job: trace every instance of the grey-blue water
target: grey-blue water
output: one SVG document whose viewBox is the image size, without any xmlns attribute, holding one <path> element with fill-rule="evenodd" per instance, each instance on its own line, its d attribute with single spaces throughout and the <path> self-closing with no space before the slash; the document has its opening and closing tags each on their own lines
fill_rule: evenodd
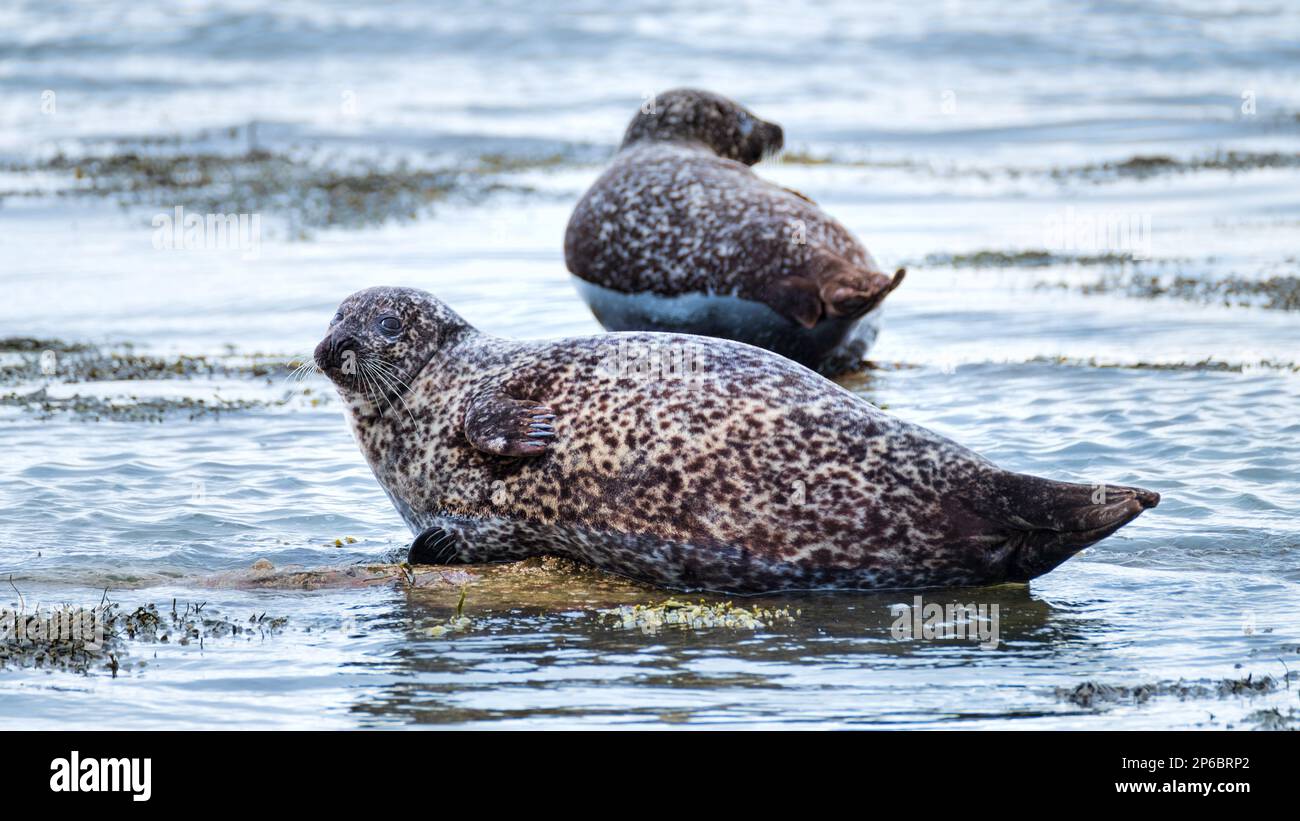
<svg viewBox="0 0 1300 821">
<path fill-rule="evenodd" d="M 689 3 L 456 3 L 200 2 L 164 5 L 112 2 L 8 4 L 0 22 L 0 337 L 34 337 L 36 349 L 1 352 L 0 606 L 117 603 L 197 604 L 240 623 L 257 614 L 289 618 L 282 629 L 168 644 L 127 641 L 116 677 L 101 663 L 85 675 L 10 662 L 0 669 L 0 722 L 11 727 L 700 726 L 1099 728 L 1257 727 L 1300 707 L 1300 536 L 1300 324 L 1294 311 L 1300 217 L 1300 9 L 1274 2 L 750 4 L 744 12 L 695 10 Z M 254 561 L 319 569 L 385 558 L 410 538 L 358 453 L 327 383 L 227 371 L 193 374 L 78 369 L 76 352 L 37 358 L 58 341 L 151 356 L 284 360 L 312 349 L 341 298 L 371 284 L 428 288 L 488 332 L 529 338 L 599 332 L 565 272 L 560 241 L 568 214 L 646 95 L 683 83 L 723 91 L 786 127 L 787 156 L 757 170 L 814 198 L 856 232 L 885 266 L 908 265 L 908 281 L 888 299 L 874 369 L 844 381 L 871 401 L 965 443 L 1009 468 L 1065 480 L 1137 484 L 1163 493 L 1160 507 L 1030 586 L 928 592 L 930 601 L 999 605 L 1001 643 L 991 650 L 969 640 L 897 641 L 890 606 L 913 601 L 911 592 L 766 599 L 798 615 L 761 626 L 620 630 L 596 612 L 620 604 L 661 602 L 669 594 L 555 566 L 488 572 L 466 583 L 463 632 L 433 629 L 455 615 L 457 588 L 408 590 L 399 584 L 254 585 Z M 379 195 L 377 218 L 321 216 L 327 171 L 362 164 L 398 187 L 412 170 L 485 169 L 400 207 Z M 156 249 L 154 217 L 179 207 L 259 214 L 257 248 Z M 1154 688 L 1148 696 L 1067 697 L 1082 683 Z M 184 400 L 249 404 L 198 415 Z M 183 158 L 161 178 L 138 158 Z M 297 180 L 259 189 L 238 175 Z M 1273 681 L 1225 694 L 1223 680 Z M 250 149 L 299 163 L 264 167 Z M 205 173 L 198 156 L 226 158 Z"/>
</svg>

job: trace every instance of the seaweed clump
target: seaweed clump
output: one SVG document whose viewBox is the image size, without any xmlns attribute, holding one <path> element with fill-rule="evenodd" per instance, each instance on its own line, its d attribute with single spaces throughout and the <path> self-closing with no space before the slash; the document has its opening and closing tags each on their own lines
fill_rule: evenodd
<svg viewBox="0 0 1300 821">
<path fill-rule="evenodd" d="M 738 607 L 730 601 L 711 603 L 701 600 L 695 604 L 670 598 L 657 604 L 641 605 L 626 605 L 596 611 L 604 623 L 614 629 L 631 630 L 635 629 L 647 634 L 654 634 L 666 627 L 679 627 L 689 629 L 723 628 L 757 630 L 779 622 L 791 622 L 798 616 L 798 610 L 793 615 L 788 608 L 772 609 Z"/>
<path fill-rule="evenodd" d="M 1267 675 L 1256 678 L 1252 674 L 1240 679 L 1224 679 L 1217 682 L 1163 682 L 1133 686 L 1105 684 L 1101 682 L 1085 681 L 1071 688 L 1059 687 L 1055 691 L 1057 698 L 1087 708 L 1109 703 L 1121 703 L 1142 704 L 1157 696 L 1171 695 L 1181 699 L 1235 696 L 1250 696 L 1270 693 L 1278 689 L 1279 683 L 1274 677 Z M 1290 681 L 1292 674 L 1288 674 L 1285 680 Z"/>
<path fill-rule="evenodd" d="M 466 597 L 466 588 L 462 585 L 454 615 L 444 622 L 423 629 L 426 636 L 436 638 L 455 633 L 464 633 L 473 626 L 473 621 L 468 617 L 464 615 L 464 608 Z"/>
<path fill-rule="evenodd" d="M 112 648 L 111 635 L 102 628 L 111 612 L 106 604 L 95 608 L 64 606 L 49 610 L 38 609 L 28 613 L 24 606 L 17 609 L 0 608 L 0 670 L 9 667 L 44 669 L 87 673 L 101 663 L 116 674 L 117 660 Z"/>
<path fill-rule="evenodd" d="M 226 377 L 271 379 L 288 377 L 301 362 L 286 358 L 243 358 L 196 355 L 159 356 L 136 354 L 129 344 L 107 349 L 87 344 L 21 338 L 17 340 L 0 340 L 0 351 L 19 353 L 17 361 L 0 368 L 0 383 L 11 384 L 34 379 L 50 379 L 65 383 L 97 381 L 129 381 Z"/>
<path fill-rule="evenodd" d="M 1105 369 L 1193 372 L 1242 373 L 1253 370 L 1293 372 L 1300 372 L 1300 364 L 1285 362 L 1273 359 L 1264 359 L 1253 362 L 1230 362 L 1209 358 L 1196 361 L 1178 362 L 1113 362 L 1100 360 L 1094 356 L 1086 359 L 1061 356 L 1037 356 L 1026 361 L 1032 364 L 1046 364 L 1067 367 L 1079 367 Z"/>
<path fill-rule="evenodd" d="M 1110 276 L 1079 288 L 1083 294 L 1099 294 L 1117 292 L 1129 296 L 1144 298 L 1169 297 L 1208 304 L 1217 303 L 1229 307 L 1259 307 L 1264 309 L 1289 311 L 1300 310 L 1300 276 L 1280 275 L 1259 279 L 1253 279 L 1231 276 L 1210 280 L 1180 274 L 1170 278 L 1152 275 L 1134 274 L 1130 276 Z"/>
<path fill-rule="evenodd" d="M 1053 170 L 1051 175 L 1058 178 L 1073 175 L 1096 178 L 1123 178 L 1144 179 L 1162 174 L 1202 171 L 1226 171 L 1232 173 L 1263 169 L 1290 168 L 1300 166 L 1300 154 L 1275 152 L 1220 151 L 1206 156 L 1183 160 L 1164 155 L 1138 155 L 1122 161 L 1098 163 Z"/>
<path fill-rule="evenodd" d="M 42 421 L 64 413 L 89 421 L 110 420 L 140 422 L 160 422 L 173 415 L 184 414 L 191 419 L 287 405 L 299 394 L 290 389 L 279 399 L 226 399 L 216 395 L 206 398 L 185 396 L 144 398 L 136 396 L 105 397 L 90 395 L 53 396 L 48 389 L 49 384 L 175 380 L 190 380 L 198 378 L 258 379 L 271 386 L 277 378 L 288 381 L 302 362 L 286 357 L 188 355 L 166 356 L 140 355 L 129 345 L 105 346 L 20 337 L 0 341 L 0 353 L 8 354 L 5 365 L 0 365 L 0 384 L 29 389 L 0 393 L 0 407 L 10 407 L 36 414 Z M 303 397 L 311 394 L 311 388 L 301 390 Z"/>
<path fill-rule="evenodd" d="M 0 353 L 41 353 L 48 350 L 57 353 L 72 353 L 90 350 L 92 346 L 84 343 L 66 342 L 55 339 L 44 339 L 22 336 L 0 338 Z"/>
<path fill-rule="evenodd" d="M 286 154 L 254 148 L 242 153 L 195 152 L 169 153 L 139 153 L 131 151 L 111 155 L 70 158 L 60 154 L 43 163 L 39 170 L 71 174 L 78 184 L 70 193 L 112 196 L 127 206 L 155 201 L 161 193 L 183 198 L 186 209 L 201 212 L 286 213 L 300 234 L 308 228 L 355 227 L 378 224 L 394 216 L 414 217 L 419 210 L 440 199 L 462 183 L 456 171 L 445 169 L 420 169 L 400 162 L 390 167 L 362 161 L 343 162 L 324 158 Z"/>
<path fill-rule="evenodd" d="M 552 151 L 509 155 L 497 152 L 449 160 L 432 157 L 427 165 L 414 158 L 367 158 L 345 150 L 333 151 L 316 146 L 294 146 L 273 150 L 258 145 L 255 122 L 243 129 L 229 129 L 228 144 L 218 135 L 199 133 L 197 145 L 180 138 L 118 140 L 106 153 L 61 153 L 37 161 L 0 163 L 0 171 L 55 174 L 68 177 L 68 186 L 49 191 L 0 191 L 0 197 L 19 195 L 97 196 L 114 198 L 125 207 L 167 201 L 193 212 L 258 214 L 273 213 L 286 219 L 290 236 L 306 237 L 313 229 L 369 227 L 393 220 L 415 219 L 427 209 L 455 194 L 473 201 L 500 191 L 529 191 L 529 186 L 505 181 L 507 176 L 537 169 L 549 169 L 580 159 L 587 150 L 581 145 L 561 146 Z"/>
<path fill-rule="evenodd" d="M 1098 182 L 1128 179 L 1143 180 L 1164 175 L 1189 173 L 1201 171 L 1223 171 L 1235 173 L 1266 169 L 1282 169 L 1300 167 L 1300 153 L 1237 151 L 1220 151 L 1202 156 L 1183 159 L 1161 154 L 1135 155 L 1125 159 L 1048 168 L 1038 167 L 984 167 L 936 166 L 931 163 L 905 159 L 880 161 L 874 160 L 858 160 L 801 150 L 787 150 L 778 157 L 777 162 L 788 165 L 872 168 L 892 168 L 947 177 L 976 177 L 987 180 L 999 175 L 1017 178 L 1030 175 L 1047 177 L 1059 181 L 1077 178 Z"/>
<path fill-rule="evenodd" d="M 1137 262 L 1130 253 L 1070 254 L 1060 254 L 1038 249 L 1029 249 L 1018 251 L 1005 251 L 983 250 L 967 253 L 932 253 L 925 257 L 924 264 L 928 266 L 950 266 L 960 268 L 982 268 L 1045 267 L 1065 264 L 1080 265 L 1121 265 Z"/>
<path fill-rule="evenodd" d="M 1300 728 L 1300 713 L 1294 708 L 1290 708 L 1285 714 L 1277 707 L 1252 712 L 1244 718 L 1245 722 L 1256 724 L 1260 730 L 1275 731 L 1295 731 Z"/>
<path fill-rule="evenodd" d="M 185 414 L 190 420 L 261 408 L 285 406 L 292 398 L 291 394 L 279 400 L 224 399 L 216 396 L 210 401 L 201 397 L 139 398 L 133 396 L 124 401 L 77 394 L 69 397 L 50 397 L 44 387 L 31 393 L 23 394 L 12 392 L 0 396 L 0 406 L 16 407 L 22 410 L 35 413 L 38 419 L 47 420 L 61 414 L 70 414 L 85 421 L 162 422 L 174 414 Z"/>
<path fill-rule="evenodd" d="M 202 648 L 207 640 L 232 637 L 263 638 L 283 632 L 289 618 L 254 613 L 245 621 L 236 621 L 205 612 L 206 603 L 186 604 L 182 611 L 173 599 L 170 610 L 161 610 L 153 602 L 128 612 L 106 598 L 93 608 L 66 606 L 47 611 L 39 607 L 29 613 L 23 603 L 16 609 L 0 609 L 0 670 L 9 667 L 57 670 L 88 675 L 97 671 L 107 671 L 115 678 L 124 667 L 131 643 L 193 645 Z"/>
</svg>

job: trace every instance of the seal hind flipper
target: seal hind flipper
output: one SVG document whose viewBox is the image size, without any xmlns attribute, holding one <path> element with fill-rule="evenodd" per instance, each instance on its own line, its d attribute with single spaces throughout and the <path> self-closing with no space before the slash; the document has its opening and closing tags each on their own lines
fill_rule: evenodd
<svg viewBox="0 0 1300 821">
<path fill-rule="evenodd" d="M 808 329 L 815 328 L 822 319 L 857 319 L 878 306 L 905 278 L 906 270 L 900 267 L 892 277 L 848 262 L 833 254 L 822 254 L 810 261 L 801 272 L 777 280 L 768 288 L 763 301 L 774 310 Z"/>
<path fill-rule="evenodd" d="M 996 489 L 986 514 L 1011 532 L 1002 550 L 1006 553 L 1008 581 L 1026 581 L 1049 571 L 1083 549 L 1109 536 L 1160 501 L 1160 494 L 1143 488 L 1065 483 L 1022 474 L 1006 473 L 994 484 Z"/>
<path fill-rule="evenodd" d="M 515 457 L 532 456 L 544 452 L 555 435 L 553 424 L 556 415 L 553 410 L 535 401 L 515 398 L 500 390 L 487 390 L 474 397 L 465 413 L 463 428 L 467 441 L 478 450 L 493 455 Z"/>
<path fill-rule="evenodd" d="M 900 267 L 891 278 L 876 268 L 874 262 L 853 262 L 826 248 L 816 248 L 803 264 L 798 275 L 816 284 L 824 315 L 829 318 L 855 319 L 864 315 L 876 307 L 901 284 L 907 271 Z"/>
<path fill-rule="evenodd" d="M 827 316 L 852 319 L 862 316 L 877 306 L 894 290 L 901 284 L 906 274 L 906 269 L 900 267 L 891 278 L 881 273 L 850 267 L 840 276 L 832 279 L 822 286 L 821 295 Z"/>
<path fill-rule="evenodd" d="M 812 329 L 823 316 L 824 310 L 818 285 L 813 281 L 805 277 L 796 275 L 781 279 L 771 284 L 766 291 L 763 302 L 778 313 L 808 329 Z"/>
</svg>

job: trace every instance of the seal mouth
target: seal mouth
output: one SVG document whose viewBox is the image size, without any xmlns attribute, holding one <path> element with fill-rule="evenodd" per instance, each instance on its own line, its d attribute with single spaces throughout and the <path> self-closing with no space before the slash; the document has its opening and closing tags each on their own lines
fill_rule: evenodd
<svg viewBox="0 0 1300 821">
<path fill-rule="evenodd" d="M 764 122 L 761 127 L 765 136 L 764 146 L 758 158 L 760 162 L 765 162 L 781 155 L 784 148 L 784 135 L 782 127 L 775 123 Z"/>
</svg>

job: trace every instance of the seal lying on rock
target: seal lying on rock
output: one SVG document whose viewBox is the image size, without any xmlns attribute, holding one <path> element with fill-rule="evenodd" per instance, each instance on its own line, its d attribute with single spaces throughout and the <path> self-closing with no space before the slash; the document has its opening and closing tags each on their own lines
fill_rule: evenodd
<svg viewBox="0 0 1300 821">
<path fill-rule="evenodd" d="M 1025 581 L 1048 571 L 1158 503 L 1158 494 L 1134 488 L 1070 484 L 1009 472 L 937 434 L 895 418 L 810 370 L 757 347 L 699 336 L 629 333 L 546 341 L 513 341 L 482 334 L 425 291 L 374 287 L 346 298 L 314 354 L 317 363 L 336 385 L 359 444 L 378 480 L 415 534 L 411 563 L 478 563 L 546 554 L 566 557 L 625 576 L 670 587 L 742 593 L 802 589 L 912 588 Z"/>
<path fill-rule="evenodd" d="M 902 269 L 890 278 L 852 234 L 805 196 L 758 178 L 749 167 L 782 147 L 782 128 L 759 118 L 729 99 L 704 91 L 680 89 L 661 94 L 632 120 L 613 163 L 585 194 L 572 214 L 565 236 L 565 258 L 580 293 L 606 330 L 683 332 L 730 338 L 770 349 L 829 375 L 858 366 L 878 331 L 875 309 L 903 279 Z"/>
</svg>

